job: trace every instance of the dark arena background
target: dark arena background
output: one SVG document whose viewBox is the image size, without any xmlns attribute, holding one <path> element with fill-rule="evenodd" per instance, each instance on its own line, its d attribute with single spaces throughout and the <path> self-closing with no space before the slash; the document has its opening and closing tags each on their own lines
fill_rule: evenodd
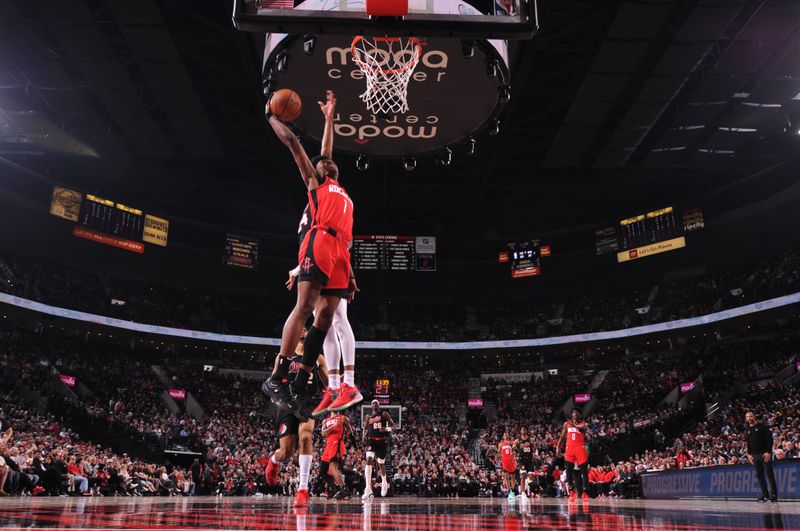
<svg viewBox="0 0 800 531">
<path fill-rule="evenodd" d="M 797 0 L 0 0 L 0 527 L 80 529 L 647 530 L 727 530 L 800 529 L 800 6 Z"/>
</svg>

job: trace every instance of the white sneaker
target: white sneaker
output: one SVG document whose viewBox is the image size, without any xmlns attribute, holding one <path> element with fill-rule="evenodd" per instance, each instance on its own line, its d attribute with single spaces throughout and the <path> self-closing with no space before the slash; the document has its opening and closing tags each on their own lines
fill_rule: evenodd
<svg viewBox="0 0 800 531">
<path fill-rule="evenodd" d="M 384 483 L 381 487 L 381 497 L 386 497 L 386 494 L 387 496 L 389 490 L 389 486 L 388 483 Z"/>
<path fill-rule="evenodd" d="M 519 497 L 522 500 L 527 500 L 528 498 L 528 497 L 524 492 L 520 494 Z"/>
<path fill-rule="evenodd" d="M 372 491 L 373 490 L 368 489 L 366 490 L 365 490 L 362 496 L 362 500 L 366 500 L 373 497 L 374 495 Z"/>
</svg>

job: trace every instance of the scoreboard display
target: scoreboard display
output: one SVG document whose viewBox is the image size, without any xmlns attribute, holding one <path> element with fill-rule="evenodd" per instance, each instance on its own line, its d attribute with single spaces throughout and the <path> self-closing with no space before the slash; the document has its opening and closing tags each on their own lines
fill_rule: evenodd
<svg viewBox="0 0 800 531">
<path fill-rule="evenodd" d="M 137 242 L 142 241 L 144 225 L 144 213 L 140 210 L 109 200 L 92 195 L 86 194 L 78 222 L 81 226 L 107 234 Z"/>
<path fill-rule="evenodd" d="M 145 248 L 144 243 L 149 243 L 164 247 L 168 244 L 169 221 L 152 215 L 130 206 L 91 194 L 86 194 L 58 186 L 54 186 L 51 199 L 50 214 L 75 223 L 72 233 L 75 237 L 142 254 Z"/>
<path fill-rule="evenodd" d="M 376 379 L 375 386 L 374 395 L 375 399 L 379 401 L 380 404 L 385 405 L 390 403 L 390 380 L 386 378 Z"/>
<path fill-rule="evenodd" d="M 688 209 L 680 213 L 670 206 L 664 208 L 620 220 L 617 226 L 603 228 L 595 232 L 595 249 L 597 255 L 616 253 L 619 262 L 627 261 L 685 247 L 685 232 L 704 228 L 702 209 L 696 207 Z"/>
<path fill-rule="evenodd" d="M 235 235 L 236 234 L 227 234 L 226 237 L 225 249 L 223 257 L 223 263 L 227 265 L 249 269 L 256 269 L 258 262 L 258 254 L 259 242 L 257 239 Z"/>
<path fill-rule="evenodd" d="M 387 271 L 436 271 L 436 237 L 424 237 L 385 235 L 359 235 L 354 237 L 351 253 L 351 257 L 353 269 L 358 270 Z"/>
<path fill-rule="evenodd" d="M 510 262 L 511 278 L 521 278 L 541 275 L 541 257 L 547 257 L 551 255 L 550 245 L 541 245 L 540 240 L 533 240 L 529 241 L 515 242 L 508 244 L 508 249 L 499 253 L 499 261 L 503 263 Z"/>
</svg>

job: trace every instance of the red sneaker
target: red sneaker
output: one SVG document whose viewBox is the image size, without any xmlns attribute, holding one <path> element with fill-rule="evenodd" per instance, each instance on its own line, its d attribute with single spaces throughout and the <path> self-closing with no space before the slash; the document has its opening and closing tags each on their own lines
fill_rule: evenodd
<svg viewBox="0 0 800 531">
<path fill-rule="evenodd" d="M 278 481 L 278 476 L 280 468 L 280 463 L 277 464 L 273 462 L 272 457 L 274 455 L 274 451 L 268 458 L 268 463 L 266 467 L 265 474 L 266 481 L 268 485 L 273 486 L 277 485 Z"/>
<path fill-rule="evenodd" d="M 297 491 L 296 497 L 295 501 L 293 505 L 295 507 L 308 507 L 308 502 L 309 494 L 306 489 L 302 489 Z"/>
<path fill-rule="evenodd" d="M 588 494 L 589 493 L 584 492 L 582 495 L 582 500 L 589 500 L 590 498 Z"/>
<path fill-rule="evenodd" d="M 314 409 L 312 413 L 312 417 L 315 417 L 323 415 L 328 412 L 331 405 L 338 396 L 338 393 L 332 392 L 330 388 L 326 388 L 323 394 L 323 398 L 319 405 Z"/>
<path fill-rule="evenodd" d="M 339 390 L 339 395 L 329 407 L 329 410 L 334 411 L 343 411 L 362 401 L 363 397 L 356 387 L 346 384 L 342 384 Z"/>
<path fill-rule="evenodd" d="M 575 491 L 571 491 L 569 495 L 569 499 L 570 501 L 574 501 L 577 499 L 577 495 Z"/>
</svg>

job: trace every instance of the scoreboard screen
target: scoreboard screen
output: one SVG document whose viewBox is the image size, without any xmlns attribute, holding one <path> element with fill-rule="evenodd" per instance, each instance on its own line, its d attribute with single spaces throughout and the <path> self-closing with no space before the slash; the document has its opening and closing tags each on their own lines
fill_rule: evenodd
<svg viewBox="0 0 800 531">
<path fill-rule="evenodd" d="M 499 255 L 499 261 L 502 263 L 510 262 L 512 278 L 521 278 L 541 275 L 541 265 L 540 261 L 541 257 L 547 257 L 551 255 L 550 245 L 541 245 L 539 240 L 528 241 L 509 243 L 507 251 L 502 251 Z"/>
<path fill-rule="evenodd" d="M 74 222 L 73 236 L 141 254 L 145 250 L 144 242 L 166 247 L 169 233 L 169 221 L 114 201 L 90 194 L 86 194 L 58 186 L 54 186 L 50 208 L 50 214 Z"/>
<path fill-rule="evenodd" d="M 389 379 L 384 378 L 382 379 L 377 379 L 375 383 L 374 397 L 381 403 L 379 404 L 385 405 L 390 403 L 390 383 Z"/>
<path fill-rule="evenodd" d="M 619 262 L 626 261 L 685 247 L 684 233 L 703 228 L 704 224 L 702 209 L 696 207 L 685 210 L 681 213 L 675 210 L 671 205 L 661 209 L 620 220 L 618 225 L 600 229 L 595 232 L 595 249 L 597 255 L 616 253 Z"/>
<path fill-rule="evenodd" d="M 436 271 L 436 237 L 423 237 L 384 235 L 360 235 L 354 237 L 352 246 L 351 255 L 353 269 L 360 270 L 385 271 Z"/>
<path fill-rule="evenodd" d="M 144 226 L 144 213 L 140 210 L 86 193 L 78 223 L 87 228 L 136 242 L 141 242 Z"/>
<path fill-rule="evenodd" d="M 257 239 L 240 236 L 233 234 L 227 234 L 226 237 L 225 249 L 223 257 L 223 263 L 227 265 L 249 269 L 256 269 L 258 262 L 258 252 L 259 242 Z"/>
<path fill-rule="evenodd" d="M 622 249 L 630 249 L 670 239 L 680 235 L 682 230 L 672 206 L 626 219 L 620 220 Z"/>
</svg>

